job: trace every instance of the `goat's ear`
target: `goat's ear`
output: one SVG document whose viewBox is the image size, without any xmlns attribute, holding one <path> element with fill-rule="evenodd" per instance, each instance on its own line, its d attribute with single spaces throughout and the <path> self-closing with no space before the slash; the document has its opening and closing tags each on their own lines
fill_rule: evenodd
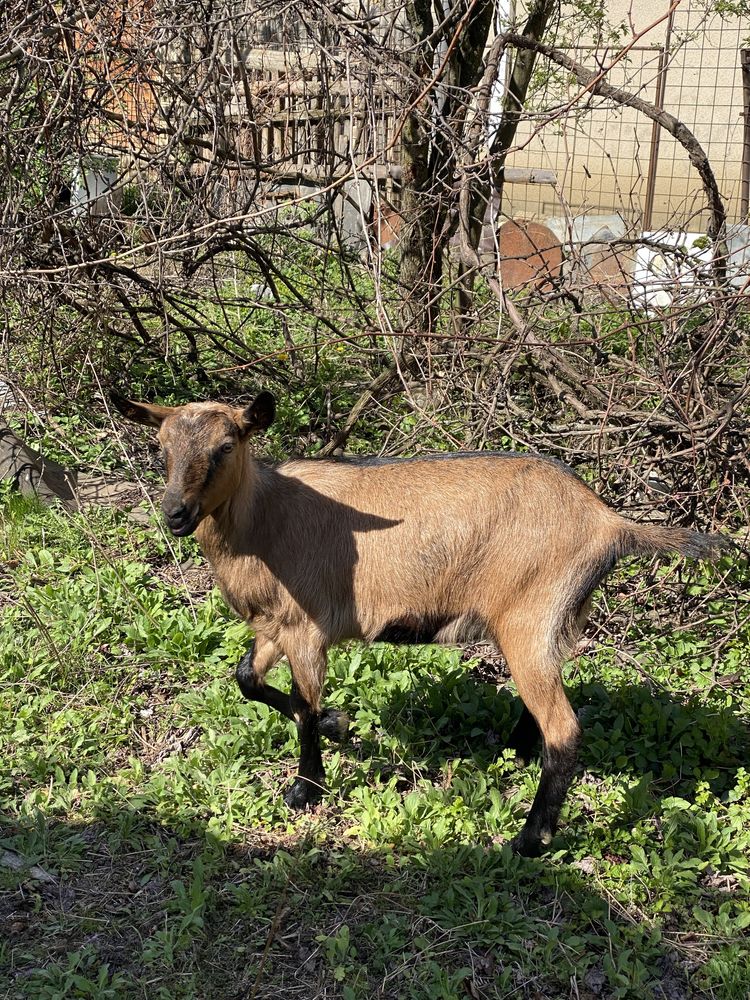
<svg viewBox="0 0 750 1000">
<path fill-rule="evenodd" d="M 240 421 L 242 434 L 256 433 L 267 429 L 273 422 L 275 415 L 275 398 L 270 392 L 264 391 L 259 394 L 254 401 L 245 408 L 242 412 Z"/>
<path fill-rule="evenodd" d="M 170 414 L 174 412 L 174 408 L 145 403 L 134 402 L 124 397 L 115 391 L 110 391 L 110 399 L 112 403 L 127 419 L 153 427 L 160 427 L 164 419 Z"/>
</svg>

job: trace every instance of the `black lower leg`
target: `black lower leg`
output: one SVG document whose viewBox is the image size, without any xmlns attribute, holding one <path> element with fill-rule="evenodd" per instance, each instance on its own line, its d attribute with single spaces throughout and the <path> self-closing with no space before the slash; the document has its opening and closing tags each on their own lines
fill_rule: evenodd
<svg viewBox="0 0 750 1000">
<path fill-rule="evenodd" d="M 525 763 L 529 762 L 540 740 L 540 732 L 534 717 L 523 704 L 522 713 L 509 738 L 507 744 L 508 748 L 515 750 L 518 758 Z"/>
<path fill-rule="evenodd" d="M 542 772 L 538 789 L 524 827 L 511 844 L 516 853 L 531 857 L 538 856 L 544 847 L 550 843 L 557 827 L 560 811 L 575 771 L 579 739 L 575 738 L 567 744 L 557 747 L 544 747 Z"/>
<path fill-rule="evenodd" d="M 255 644 L 254 641 L 236 667 L 235 676 L 241 691 L 245 698 L 265 704 L 275 709 L 290 719 L 294 719 L 293 713 L 289 696 L 259 679 L 254 670 L 254 662 Z"/>
<path fill-rule="evenodd" d="M 287 805 L 294 808 L 300 808 L 318 802 L 323 795 L 325 777 L 320 746 L 319 714 L 313 710 L 293 684 L 291 698 L 291 702 L 297 722 L 300 744 L 300 759 L 297 777 L 285 797 Z"/>
<path fill-rule="evenodd" d="M 294 715 L 289 695 L 259 679 L 254 670 L 254 656 L 255 646 L 254 641 L 237 666 L 235 673 L 238 684 L 245 698 L 268 705 L 293 721 L 297 721 Z M 319 724 L 320 734 L 335 742 L 344 742 L 348 736 L 349 718 L 345 713 L 332 709 L 325 709 L 320 713 Z"/>
</svg>

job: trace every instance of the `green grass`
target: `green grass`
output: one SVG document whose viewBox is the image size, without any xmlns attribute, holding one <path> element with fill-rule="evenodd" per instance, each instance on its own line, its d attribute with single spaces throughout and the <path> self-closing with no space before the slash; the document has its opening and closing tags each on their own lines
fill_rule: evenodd
<svg viewBox="0 0 750 1000">
<path fill-rule="evenodd" d="M 519 711 L 511 684 L 486 684 L 455 649 L 348 646 L 331 653 L 327 702 L 351 713 L 354 737 L 348 746 L 325 748 L 330 794 L 315 813 L 292 815 L 281 797 L 295 770 L 297 743 L 292 724 L 241 697 L 231 675 L 248 637 L 214 593 L 195 599 L 171 580 L 169 551 L 156 527 L 138 529 L 117 513 L 72 519 L 6 495 L 0 517 L 0 995 L 15 998 L 424 998 L 698 997 L 746 1000 L 750 991 L 750 915 L 749 632 L 745 569 L 731 585 L 696 576 L 688 588 L 688 618 L 700 619 L 700 627 L 679 629 L 638 603 L 641 566 L 624 571 L 607 598 L 618 614 L 600 609 L 594 620 L 612 622 L 618 641 L 596 643 L 567 670 L 572 700 L 585 716 L 581 774 L 571 789 L 560 834 L 543 860 L 518 859 L 505 847 L 530 805 L 539 776 L 538 761 L 521 770 L 502 746 Z M 636 624 L 626 636 L 615 627 L 636 601 Z"/>
</svg>

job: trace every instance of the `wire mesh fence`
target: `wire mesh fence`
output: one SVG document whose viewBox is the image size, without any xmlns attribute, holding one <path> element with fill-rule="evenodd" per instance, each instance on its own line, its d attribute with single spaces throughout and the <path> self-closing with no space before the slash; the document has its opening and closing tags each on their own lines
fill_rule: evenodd
<svg viewBox="0 0 750 1000">
<path fill-rule="evenodd" d="M 581 93 L 580 83 L 562 72 L 549 73 L 537 91 L 517 135 L 517 148 L 507 161 L 515 166 L 544 166 L 555 171 L 558 185 L 538 190 L 513 188 L 502 207 L 509 217 L 542 219 L 591 213 L 618 215 L 628 230 L 652 231 L 667 228 L 704 232 L 707 224 L 704 195 L 699 177 L 677 140 L 632 108 Z M 743 47 L 746 33 L 740 20 L 706 12 L 705 5 L 682 3 L 667 21 L 644 37 L 653 44 L 629 46 L 624 56 L 621 46 L 600 47 L 580 45 L 565 50 L 592 69 L 605 73 L 610 85 L 641 97 L 676 116 L 696 135 L 714 169 L 726 205 L 728 222 L 735 225 L 746 221 L 750 163 L 747 150 L 748 88 L 743 83 Z"/>
</svg>

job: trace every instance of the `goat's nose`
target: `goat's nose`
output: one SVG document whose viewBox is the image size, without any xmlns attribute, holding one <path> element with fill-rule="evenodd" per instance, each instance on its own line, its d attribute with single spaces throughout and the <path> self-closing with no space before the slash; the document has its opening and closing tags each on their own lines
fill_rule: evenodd
<svg viewBox="0 0 750 1000">
<path fill-rule="evenodd" d="M 185 520 L 188 515 L 188 508 L 182 501 L 165 501 L 162 506 L 164 513 L 169 520 L 177 522 Z"/>
</svg>

